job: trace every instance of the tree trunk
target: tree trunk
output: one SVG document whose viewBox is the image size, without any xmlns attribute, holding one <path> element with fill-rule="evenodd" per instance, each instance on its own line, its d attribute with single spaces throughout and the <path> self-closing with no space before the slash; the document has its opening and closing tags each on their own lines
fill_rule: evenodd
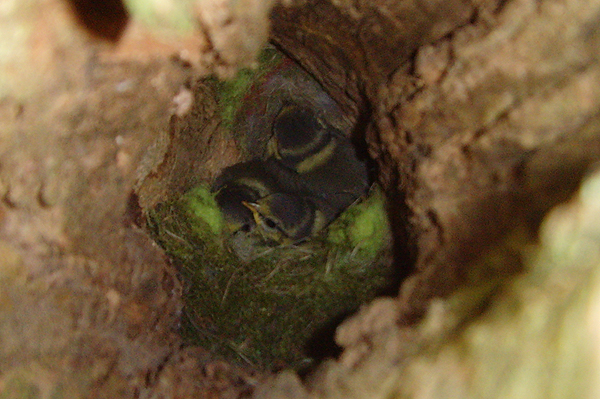
<svg viewBox="0 0 600 399">
<path fill-rule="evenodd" d="M 490 2 L 332 1 L 203 1 L 109 2 L 26 0 L 0 6 L 0 193 L 0 397 L 116 397 L 335 398 L 384 397 L 595 398 L 599 396 L 600 334 L 600 226 L 599 174 L 589 176 L 578 195 L 578 188 L 600 157 L 600 2 L 563 0 Z M 209 349 L 183 346 L 178 331 L 183 283 L 162 251 L 139 226 L 140 211 L 211 177 L 240 156 L 224 126 L 217 121 L 215 93 L 196 81 L 213 73 L 226 78 L 253 61 L 268 39 L 318 80 L 357 126 L 355 138 L 378 164 L 378 179 L 386 192 L 395 245 L 394 261 L 402 281 L 396 294 L 367 304 L 338 328 L 335 339 L 344 350 L 339 358 L 326 361 L 301 381 L 292 370 L 270 375 L 267 371 L 243 369 L 217 359 Z"/>
</svg>

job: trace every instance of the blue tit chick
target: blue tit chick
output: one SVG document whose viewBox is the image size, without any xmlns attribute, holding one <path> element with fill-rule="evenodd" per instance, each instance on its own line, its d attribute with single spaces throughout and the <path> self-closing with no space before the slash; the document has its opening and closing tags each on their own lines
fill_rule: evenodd
<svg viewBox="0 0 600 399">
<path fill-rule="evenodd" d="M 314 235 L 324 228 L 329 222 L 325 214 L 310 197 L 297 193 L 275 193 L 260 199 L 252 203 L 244 201 L 244 205 L 252 212 L 256 223 L 256 229 L 266 241 L 282 245 L 288 245 L 300 242 Z"/>
<path fill-rule="evenodd" d="M 333 154 L 337 145 L 337 139 L 327 127 L 309 108 L 288 104 L 283 107 L 273 122 L 273 134 L 268 143 L 267 154 L 273 156 L 287 167 L 301 174 L 319 167 L 328 161 Z"/>
<path fill-rule="evenodd" d="M 267 153 L 287 167 L 297 172 L 302 178 L 307 188 L 318 195 L 332 207 L 331 211 L 338 214 L 367 192 L 370 185 L 368 166 L 366 160 L 359 157 L 355 148 L 350 139 L 337 129 L 319 118 L 313 109 L 293 105 L 285 105 L 273 122 L 273 135 L 268 144 Z"/>
<path fill-rule="evenodd" d="M 226 231 L 232 234 L 238 232 L 242 232 L 247 233 L 252 231 L 255 226 L 253 215 L 248 209 L 241 204 L 245 201 L 254 201 L 260 198 L 258 192 L 252 188 L 247 186 L 235 184 L 230 184 L 221 188 L 216 194 L 215 199 L 224 217 Z"/>
<path fill-rule="evenodd" d="M 253 213 L 248 207 L 244 206 L 242 202 L 254 203 L 259 199 L 278 192 L 304 192 L 304 186 L 296 173 L 284 167 L 279 162 L 272 160 L 253 160 L 236 164 L 223 170 L 213 184 L 211 190 L 216 193 L 215 199 L 223 214 L 227 231 L 232 234 L 239 231 L 250 232 L 257 226 Z"/>
</svg>

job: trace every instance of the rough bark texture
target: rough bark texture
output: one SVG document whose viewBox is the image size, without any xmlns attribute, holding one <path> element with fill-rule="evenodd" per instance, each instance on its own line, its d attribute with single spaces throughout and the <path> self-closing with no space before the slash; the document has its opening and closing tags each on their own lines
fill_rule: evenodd
<svg viewBox="0 0 600 399">
<path fill-rule="evenodd" d="M 159 29 L 138 23 L 144 16 L 131 0 L 132 20 L 119 2 L 109 2 L 104 10 L 87 1 L 30 0 L 5 2 L 0 9 L 0 369 L 0 397 L 249 397 L 265 398 L 440 397 L 598 397 L 600 291 L 597 217 L 599 196 L 583 195 L 548 221 L 538 242 L 538 228 L 547 210 L 571 197 L 592 164 L 600 159 L 600 2 L 563 0 L 490 2 L 432 1 L 312 1 L 277 4 L 258 0 L 155 3 L 153 18 L 168 22 Z M 144 208 L 213 174 L 238 156 L 219 127 L 210 125 L 215 100 L 193 82 L 211 71 L 225 76 L 250 63 L 267 38 L 271 6 L 271 40 L 313 74 L 358 124 L 356 135 L 379 165 L 379 178 L 390 197 L 390 218 L 395 224 L 398 268 L 412 267 L 413 274 L 400 285 L 398 297 L 377 299 L 337 329 L 337 341 L 345 350 L 340 358 L 325 363 L 302 381 L 290 370 L 265 379 L 258 371 L 240 369 L 214 359 L 206 350 L 182 347 L 177 331 L 182 285 L 159 248 L 136 225 L 140 207 L 132 193 L 140 176 L 171 175 L 170 186 L 157 182 L 145 196 Z M 192 147 L 190 137 L 173 135 L 173 115 L 186 114 L 194 103 L 195 127 L 207 133 Z M 198 27 L 169 18 L 174 15 L 192 16 Z M 174 129 L 192 134 L 188 125 Z M 203 175 L 191 176 L 196 165 Z"/>
<path fill-rule="evenodd" d="M 159 393 L 165 386 L 169 396 L 205 390 L 207 397 L 219 391 L 239 392 L 245 388 L 237 383 L 243 374 L 230 372 L 229 367 L 212 364 L 208 355 L 190 351 L 177 353 L 182 342 L 176 333 L 181 306 L 181 283 L 160 249 L 134 223 L 138 213 L 132 194 L 138 168 L 150 144 L 168 131 L 170 115 L 177 109 L 173 100 L 190 79 L 192 69 L 184 54 L 197 52 L 200 40 L 190 37 L 174 42 L 162 41 L 132 23 L 115 47 L 96 40 L 77 25 L 68 5 L 58 1 L 9 2 L 2 10 L 2 46 L 6 51 L 1 66 L 2 159 L 1 176 L 2 186 L 0 296 L 0 391 L 8 397 L 137 397 L 151 386 Z M 214 371 L 206 379 L 215 383 L 190 384 L 204 371 L 203 364 Z M 188 378 L 185 386 L 176 384 L 176 378 Z M 173 375 L 171 382 L 162 381 L 161 375 Z"/>
</svg>

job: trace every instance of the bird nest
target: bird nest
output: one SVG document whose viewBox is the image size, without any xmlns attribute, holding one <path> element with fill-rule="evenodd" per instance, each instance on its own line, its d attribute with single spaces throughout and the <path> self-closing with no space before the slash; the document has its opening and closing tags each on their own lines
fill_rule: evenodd
<svg viewBox="0 0 600 399">
<path fill-rule="evenodd" d="M 185 282 L 185 301 L 183 334 L 188 340 L 236 362 L 264 368 L 292 367 L 301 368 L 311 365 L 313 361 L 337 353 L 333 338 L 334 328 L 343 318 L 388 288 L 391 275 L 390 237 L 384 195 L 376 184 L 367 190 L 361 188 L 345 202 L 337 205 L 334 220 L 327 226 L 300 240 L 265 244 L 264 240 L 237 239 L 242 232 L 228 228 L 228 219 L 215 199 L 217 192 L 211 185 L 221 170 L 217 167 L 204 177 L 197 170 L 207 169 L 206 160 L 220 155 L 209 151 L 197 151 L 205 166 L 194 168 L 194 161 L 178 167 L 177 176 L 188 176 L 184 184 L 173 184 L 170 173 L 163 176 L 151 175 L 138 189 L 143 204 L 154 187 L 163 187 L 163 197 L 145 209 L 149 231 L 170 256 Z M 200 110 L 192 108 L 172 121 L 172 138 L 163 157 L 175 159 L 184 150 L 198 144 L 182 145 L 215 134 L 230 137 L 236 154 L 226 163 L 241 162 L 230 174 L 247 173 L 248 166 L 268 158 L 268 142 L 273 134 L 273 122 L 283 104 L 292 104 L 312 110 L 351 145 L 353 123 L 339 110 L 335 103 L 309 75 L 274 48 L 263 51 L 260 67 L 255 70 L 243 70 L 235 80 L 223 82 L 212 79 L 197 82 L 189 89 L 192 95 L 213 91 L 217 100 L 212 115 L 223 122 L 202 126 L 205 117 Z M 336 186 L 336 179 L 356 180 L 359 185 L 369 186 L 368 181 L 360 182 L 358 178 L 317 170 L 327 185 Z M 299 173 L 278 174 L 277 179 L 291 179 Z M 228 192 L 219 196 L 228 200 Z M 242 162 L 253 159 L 250 164 Z"/>
</svg>

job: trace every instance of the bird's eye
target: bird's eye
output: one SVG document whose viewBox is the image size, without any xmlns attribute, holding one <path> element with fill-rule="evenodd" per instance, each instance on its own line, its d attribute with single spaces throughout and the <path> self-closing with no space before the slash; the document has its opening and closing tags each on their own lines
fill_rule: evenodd
<svg viewBox="0 0 600 399">
<path fill-rule="evenodd" d="M 273 229 L 277 227 L 277 223 L 273 220 L 269 218 L 265 218 L 265 220 L 264 221 L 267 227 Z"/>
<path fill-rule="evenodd" d="M 250 224 L 245 224 L 239 229 L 243 232 L 250 232 L 251 228 Z"/>
</svg>

